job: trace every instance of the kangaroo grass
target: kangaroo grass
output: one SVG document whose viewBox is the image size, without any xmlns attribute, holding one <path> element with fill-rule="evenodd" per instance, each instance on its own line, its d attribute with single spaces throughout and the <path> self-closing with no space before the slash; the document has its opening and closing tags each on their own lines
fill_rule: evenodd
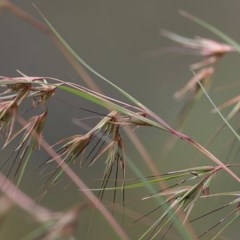
<svg viewBox="0 0 240 240">
<path fill-rule="evenodd" d="M 239 182 L 240 182 L 240 180 L 237 175 L 236 175 L 230 170 L 218 159 L 211 153 L 200 144 L 190 137 L 179 132 L 173 129 L 160 118 L 154 114 L 149 110 L 148 110 L 145 106 L 143 110 L 145 111 L 147 115 L 152 116 L 156 121 L 147 118 L 132 112 L 123 108 L 118 105 L 109 102 L 105 105 L 106 101 L 102 99 L 101 98 L 99 102 L 95 95 L 93 98 L 91 97 L 95 103 L 99 104 L 108 108 L 110 108 L 110 107 L 114 110 L 116 110 L 129 115 L 130 117 L 134 117 L 135 121 L 142 123 L 141 125 L 144 123 L 151 126 L 167 131 L 171 133 L 177 137 L 189 143 L 195 147 L 205 155 L 207 156 L 218 165 L 220 166 Z M 60 88 L 68 91 L 74 94 L 82 96 L 86 94 L 78 91 L 78 90 L 63 86 L 59 86 Z M 90 95 L 87 95 L 86 98 L 89 98 Z"/>
<path fill-rule="evenodd" d="M 161 129 L 163 129 L 169 132 L 179 138 L 191 144 L 217 164 L 222 167 L 234 178 L 239 182 L 240 182 L 240 181 L 239 177 L 230 170 L 219 160 L 211 153 L 201 145 L 194 140 L 192 138 L 177 131 L 171 127 L 163 120 L 149 109 L 130 95 L 125 91 L 98 73 L 93 69 L 79 57 L 60 35 L 56 30 L 50 23 L 42 13 L 38 10 L 41 15 L 47 24 L 54 33 L 59 40 L 64 46 L 76 59 L 78 61 L 90 71 L 97 76 L 112 86 L 121 93 L 129 100 L 141 108 L 148 115 L 152 117 L 159 122 L 157 123 L 151 122 L 151 125 Z M 75 94 L 80 94 L 77 91 L 65 88 L 65 90 L 70 91 Z M 144 118 L 137 116 L 137 119 L 144 120 Z M 123 110 L 124 112 L 127 110 L 121 109 L 113 109 L 115 110 Z M 113 107 L 112 103 L 110 106 L 108 104 L 107 107 Z M 145 123 L 149 121 L 145 119 Z"/>
<path fill-rule="evenodd" d="M 160 209 L 166 204 L 169 206 L 152 225 L 147 230 L 139 239 L 143 239 L 147 236 L 147 239 L 153 239 L 162 233 L 162 240 L 172 227 L 176 218 L 175 214 L 184 214 L 183 222 L 188 222 L 188 219 L 195 205 L 200 198 L 205 198 L 221 196 L 236 196 L 236 199 L 221 207 L 196 218 L 189 222 L 194 222 L 217 211 L 230 206 L 238 204 L 239 200 L 238 196 L 240 192 L 235 192 L 215 194 L 210 195 L 211 184 L 217 175 L 222 169 L 219 167 L 203 166 L 193 168 L 169 172 L 160 176 L 150 176 L 148 181 L 129 185 L 125 185 L 125 190 L 138 188 L 150 184 L 154 184 L 160 181 L 170 181 L 184 178 L 176 183 L 165 189 L 162 189 L 156 193 L 142 198 L 144 200 L 152 199 L 160 196 L 164 196 L 168 198 L 158 206 L 140 217 L 132 223 L 136 223 L 146 217 Z M 227 217 L 220 221 L 210 229 L 198 236 L 200 237 L 206 234 L 211 230 L 230 217 L 238 210 L 231 212 Z M 103 190 L 121 190 L 121 188 L 113 187 L 115 188 L 106 188 Z M 170 213 L 173 207 L 177 208 L 175 213 Z M 237 165 L 233 164 L 229 164 L 228 167 L 236 167 Z M 190 185 L 183 185 L 187 183 L 197 182 L 197 183 Z M 92 191 L 101 189 L 91 189 Z"/>
<path fill-rule="evenodd" d="M 109 145 L 102 151 L 110 150 L 110 151 L 101 187 L 104 191 L 111 173 L 113 165 L 116 161 L 117 167 L 121 163 L 124 176 L 124 158 L 119 155 L 119 149 L 122 149 L 121 138 L 118 134 L 118 125 L 122 126 L 132 124 L 130 125 L 143 126 L 151 126 L 168 132 L 189 143 L 207 156 L 223 169 L 229 173 L 233 177 L 240 182 L 240 179 L 226 166 L 211 153 L 201 145 L 190 137 L 181 133 L 170 127 L 167 123 L 138 101 L 123 90 L 99 74 L 85 63 L 67 44 L 45 18 L 44 19 L 52 30 L 65 47 L 69 50 L 74 57 L 90 71 L 108 83 L 125 96 L 128 100 L 134 104 L 132 108 L 133 110 L 126 108 L 126 104 L 122 104 L 107 97 L 81 87 L 77 85 L 69 84 L 63 82 L 55 87 L 57 87 L 72 94 L 77 95 L 81 97 L 118 113 L 123 114 L 122 121 L 117 120 L 115 123 L 108 115 L 108 122 L 109 118 L 113 123 L 112 128 L 115 133 L 113 133 L 114 138 L 113 145 Z M 149 239 L 155 238 L 168 223 L 170 225 L 166 232 L 171 228 L 171 221 L 179 214 L 187 210 L 186 215 L 187 217 L 190 213 L 195 203 L 199 198 L 204 188 L 205 183 L 210 178 L 206 178 L 193 187 L 184 189 L 181 195 L 174 196 L 165 202 L 170 205 L 164 213 L 139 239 L 144 239 L 149 233 Z M 82 141 L 82 136 L 78 136 L 68 139 L 58 151 L 61 155 L 53 155 L 53 160 L 57 162 L 59 166 L 56 170 L 61 169 L 54 179 L 54 181 L 58 178 L 63 171 L 66 172 L 67 164 L 72 162 L 86 147 L 91 138 L 91 134 L 87 142 Z M 116 230 L 124 239 L 128 238 L 118 225 L 114 225 Z M 91 192 L 85 192 L 86 196 L 93 201 L 94 198 Z M 169 217 L 163 225 L 159 229 L 159 225 L 168 215 Z M 108 213 L 102 209 L 98 209 L 104 212 L 105 216 L 110 220 Z M 199 81 L 199 77 L 198 79 L 189 83 L 190 88 L 194 82 Z M 74 173 L 69 170 L 69 175 L 73 181 L 72 174 Z M 83 183 L 76 180 L 82 189 Z M 118 173 L 118 167 L 115 176 L 117 181 Z M 136 112 L 132 111 L 137 108 L 141 111 Z M 102 127 L 102 121 L 97 126 Z M 91 163 L 95 163 L 95 158 L 93 158 Z M 117 183 L 115 180 L 115 189 Z M 189 202 L 187 199 L 193 199 Z M 27 91 L 25 95 L 29 95 Z M 113 147 L 115 143 L 117 147 Z M 101 155 L 101 151 L 97 156 Z M 176 211 L 172 211 L 175 207 Z M 158 194 L 160 197 L 162 194 Z"/>
<path fill-rule="evenodd" d="M 172 217 L 177 213 L 184 211 L 181 209 L 190 209 L 188 213 L 187 211 L 187 215 L 189 215 L 194 205 L 195 201 L 197 201 L 200 196 L 200 193 L 203 191 L 207 191 L 206 189 L 202 189 L 196 192 L 195 191 L 195 187 L 193 190 L 192 188 L 190 189 L 191 190 L 187 189 L 185 191 L 189 190 L 190 192 L 189 195 L 186 193 L 187 198 L 191 198 L 190 197 L 194 199 L 194 202 L 188 203 L 183 201 L 184 203 L 184 205 L 181 201 L 179 202 L 174 202 L 174 204 L 171 204 L 169 209 L 166 211 L 164 216 L 163 216 L 150 227 L 139 239 L 143 239 L 144 238 L 149 234 L 150 234 L 150 238 L 148 239 L 152 239 L 154 238 L 161 232 L 162 228 L 161 228 L 154 234 L 155 231 L 162 222 L 169 214 L 170 209 L 172 210 L 173 208 L 177 207 L 177 211 L 176 213 L 172 215 L 170 214 Z M 214 155 L 213 155 L 204 148 L 199 144 L 196 142 L 194 141 L 191 143 L 196 144 L 196 145 L 201 151 L 212 158 L 212 157 L 216 159 L 215 160 L 220 161 L 218 160 L 217 160 Z M 196 186 L 196 187 L 198 190 L 200 185 L 201 187 L 203 184 L 202 182 L 201 184 Z M 171 217 L 167 220 L 166 224 L 168 224 L 171 219 Z M 190 194 L 197 194 L 195 199 L 194 197 L 195 196 Z M 178 207 L 177 206 L 177 203 L 180 204 L 180 208 Z M 227 166 L 224 165 L 223 169 L 227 167 Z M 209 179 L 205 182 L 209 182 L 210 177 Z M 160 196 L 162 196 L 162 194 L 157 195 Z M 222 167 L 220 163 L 219 165 Z M 232 172 L 231 169 L 230 172 Z M 165 202 L 168 203 L 168 202 L 169 201 Z"/>
<path fill-rule="evenodd" d="M 29 122 L 24 121 L 19 114 L 15 117 L 19 121 L 23 128 L 14 134 L 8 134 L 8 139 L 6 142 L 5 147 L 17 136 L 26 130 L 23 136 L 22 140 L 16 149 L 18 153 L 17 157 L 21 154 L 20 165 L 16 168 L 18 169 L 23 164 L 23 166 L 19 181 L 22 179 L 23 172 L 26 168 L 27 163 L 34 148 L 36 143 L 42 146 L 45 142 L 41 135 L 42 128 L 46 117 L 46 112 L 38 117 L 36 116 L 32 118 Z M 5 98 L 10 98 L 13 94 L 13 101 L 16 101 L 18 105 L 24 100 L 28 98 L 38 98 L 42 100 L 47 100 L 43 97 L 44 91 L 42 90 L 50 89 L 45 87 L 40 90 L 41 85 L 46 83 L 46 79 L 40 78 L 34 78 L 24 77 L 12 79 L 3 77 L 0 82 L 1 86 L 12 91 L 4 91 Z M 97 201 L 95 196 L 90 192 L 85 195 L 92 199 L 91 202 L 101 211 L 105 212 L 107 218 L 113 227 L 116 231 L 120 235 L 122 239 L 128 239 L 128 238 L 124 231 L 120 227 L 115 220 L 101 204 L 99 200 Z M 71 175 L 75 174 L 70 168 L 66 170 L 67 163 L 66 165 L 65 162 L 60 156 L 55 154 L 50 150 L 50 146 L 47 145 L 46 149 L 52 157 L 65 172 L 69 170 L 69 175 L 73 181 L 78 185 L 79 189 L 81 189 L 80 185 L 86 187 L 80 180 L 77 175 Z M 2 116 L 9 112 L 8 108 L 2 110 Z M 29 145 L 30 152 L 24 157 Z M 89 97 L 85 92 L 84 96 Z M 76 180 L 73 180 L 73 176 L 75 176 Z M 2 101 L 6 100 L 2 97 Z M 2 117 L 2 121 L 6 119 Z M 14 163 L 17 158 L 16 157 L 13 163 Z M 25 144 L 28 147 L 24 147 Z M 9 94 L 11 95 L 6 95 L 6 93 Z M 102 126 L 102 123 L 99 125 Z M 32 142 L 30 145 L 30 141 Z"/>
<path fill-rule="evenodd" d="M 176 218 L 176 214 L 184 214 L 183 224 L 186 222 L 195 205 L 200 198 L 206 195 L 209 195 L 209 191 L 211 183 L 214 178 L 221 168 L 217 167 L 216 168 L 209 166 L 202 166 L 204 167 L 199 167 L 177 171 L 170 172 L 162 176 L 158 177 L 156 175 L 156 179 L 148 181 L 152 184 L 158 181 L 166 181 L 186 177 L 182 180 L 174 184 L 169 187 L 149 196 L 143 198 L 142 200 L 150 199 L 161 196 L 166 196 L 167 198 L 162 204 L 145 214 L 133 222 L 134 223 L 138 222 L 143 218 L 155 212 L 161 208 L 166 204 L 168 204 L 169 208 L 164 210 L 158 219 L 145 232 L 140 239 L 144 239 L 148 235 L 149 235 L 147 239 L 153 239 L 158 236 L 162 232 L 162 240 L 173 225 Z M 195 181 L 199 181 L 192 186 L 183 184 L 189 183 Z M 126 188 L 134 186 L 139 187 L 143 186 L 142 182 L 141 184 L 135 185 L 125 186 Z M 170 212 L 173 207 L 176 208 L 174 213 Z M 166 229 L 164 234 L 164 228 Z"/>
<path fill-rule="evenodd" d="M 87 189 L 87 186 L 77 175 L 68 165 L 54 150 L 43 138 L 40 144 L 42 148 L 46 151 L 63 170 L 64 172 L 78 188 L 79 190 L 83 189 Z M 116 233 L 121 239 L 128 240 L 129 238 L 125 231 L 122 228 L 117 222 L 116 220 L 110 213 L 99 199 L 90 191 L 83 193 L 90 202 L 98 211 L 102 213 L 102 214 L 116 232 Z M 24 119 L 20 118 L 18 120 L 22 125 L 26 125 L 26 123 Z M 35 132 L 34 135 L 38 135 Z"/>
<path fill-rule="evenodd" d="M 109 190 L 114 191 L 113 202 L 115 203 L 117 190 L 122 190 L 124 206 L 124 190 L 146 187 L 151 193 L 141 200 L 157 199 L 159 205 L 155 208 L 137 219 L 134 223 L 162 208 L 162 213 L 143 233 L 138 239 L 164 239 L 174 225 L 183 239 L 198 239 L 187 224 L 198 220 L 222 209 L 237 205 L 235 209 L 218 221 L 210 228 L 197 237 L 201 238 L 225 221 L 225 226 L 211 239 L 216 239 L 223 231 L 239 218 L 239 201 L 238 197 L 225 205 L 190 221 L 188 219 L 200 198 L 211 196 L 229 195 L 225 193 L 210 195 L 210 186 L 216 175 L 223 170 L 240 183 L 240 179 L 231 169 L 233 165 L 226 165 L 197 141 L 172 127 L 160 117 L 139 101 L 88 65 L 66 42 L 41 12 L 37 9 L 48 26 L 41 24 L 9 1 L 2 0 L 0 8 L 7 9 L 51 37 L 54 42 L 70 61 L 75 68 L 80 69 L 82 75 L 88 76 L 87 71 L 92 73 L 111 86 L 125 97 L 127 102 L 120 101 L 96 91 L 91 90 L 82 86 L 58 79 L 46 77 L 30 77 L 21 73 L 21 77 L 12 78 L 0 76 L 0 133 L 6 137 L 3 146 L 4 150 L 20 137 L 20 140 L 8 158 L 2 164 L 2 168 L 13 156 L 13 161 L 5 181 L 10 184 L 8 179 L 14 166 L 16 170 L 14 175 L 18 177 L 16 189 L 19 185 L 27 168 L 28 163 L 34 151 L 40 148 L 44 149 L 51 157 L 44 163 L 56 162 L 57 166 L 48 181 L 52 183 L 58 180 L 64 172 L 84 195 L 93 206 L 105 217 L 120 239 L 130 239 L 127 233 L 103 204 L 101 200 L 105 191 Z M 127 128 L 131 130 L 143 126 L 152 127 L 167 132 L 171 135 L 188 143 L 216 164 L 218 166 L 209 166 L 195 167 L 178 171 L 172 171 L 159 176 L 145 177 L 134 162 L 126 156 L 121 129 Z M 240 51 L 240 45 L 216 28 L 193 16 L 181 10 L 181 14 L 213 32 L 224 40 L 226 44 L 199 37 L 192 39 L 167 31 L 162 31 L 163 35 L 174 41 L 178 42 L 186 51 L 203 56 L 203 61 L 190 65 L 190 69 L 195 71 L 193 78 L 181 89 L 175 93 L 174 97 L 181 100 L 187 93 L 191 94 L 182 112 L 182 122 L 191 109 L 202 93 L 204 93 L 222 120 L 230 129 L 239 141 L 239 134 L 230 126 L 229 121 L 239 109 L 238 98 L 232 100 L 236 105 L 226 120 L 205 90 L 210 77 L 214 74 L 217 62 L 225 53 Z M 43 137 L 43 129 L 47 116 L 49 100 L 54 96 L 57 90 L 61 90 L 91 102 L 108 110 L 109 114 L 103 116 L 97 124 L 84 134 L 81 133 L 67 137 L 50 146 Z M 49 240 L 64 236 L 71 237 L 74 231 L 81 212 L 88 204 L 80 205 L 65 212 L 58 218 L 48 218 L 52 221 L 48 228 L 48 232 L 41 235 L 41 239 Z M 71 164 L 78 160 L 84 165 L 91 166 L 102 156 L 106 157 L 101 186 L 97 189 L 89 189 L 79 176 L 71 168 Z M 42 109 L 41 114 L 35 114 L 25 121 L 19 109 L 28 100 L 32 101 L 32 110 Z M 127 185 L 125 180 L 126 165 L 130 166 L 141 182 Z M 178 181 L 158 191 L 154 191 L 153 184 L 169 181 Z M 40 207 L 31 200 L 24 198 L 28 203 L 46 213 L 49 217 L 49 211 Z M 112 175 L 114 180 L 113 187 L 108 187 L 109 181 Z M 28 211 L 33 209 L 19 202 L 20 206 Z M 121 184 L 119 184 L 119 170 L 121 170 Z M 98 196 L 93 195 L 94 190 L 99 190 Z M 39 218 L 38 212 L 32 214 Z M 87 148 L 88 154 L 84 154 Z M 2 192 L 4 184 L 1 185 Z M 20 128 L 16 123 L 21 124 Z M 96 84 L 91 85 L 96 88 Z M 10 194 L 6 190 L 6 195 Z M 21 196 L 21 192 L 16 192 Z"/>
</svg>

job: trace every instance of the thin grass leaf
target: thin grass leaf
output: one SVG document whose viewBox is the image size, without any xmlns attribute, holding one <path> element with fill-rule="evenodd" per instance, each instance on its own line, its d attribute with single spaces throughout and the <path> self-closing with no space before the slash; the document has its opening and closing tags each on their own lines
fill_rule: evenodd
<svg viewBox="0 0 240 240">
<path fill-rule="evenodd" d="M 240 136 L 238 134 L 230 124 L 226 118 L 224 117 L 215 104 L 207 92 L 204 87 L 201 83 L 200 81 L 199 84 L 203 92 L 208 100 L 215 110 L 218 115 L 219 115 L 222 120 L 234 135 L 240 142 Z"/>
<path fill-rule="evenodd" d="M 173 208 L 170 214 L 168 213 L 169 209 L 164 212 L 162 216 L 165 216 L 159 220 L 158 220 L 142 235 L 145 236 L 150 233 L 149 239 L 153 239 L 160 234 L 160 233 L 167 224 L 170 223 L 173 218 L 177 218 L 178 212 L 184 212 L 185 216 L 183 222 L 186 223 L 187 219 L 190 215 L 196 203 L 201 196 L 206 193 L 209 187 L 212 180 L 216 174 L 216 169 L 203 175 L 201 174 L 198 176 L 205 176 L 198 183 L 192 186 L 178 186 L 171 189 L 167 189 L 156 194 L 152 196 L 144 198 L 144 200 L 154 197 L 163 196 L 169 196 L 165 203 L 173 200 L 175 203 L 174 207 L 176 207 L 177 211 Z M 159 209 L 162 205 L 152 210 L 148 213 L 143 216 L 146 216 L 155 211 Z M 164 237 L 172 226 L 173 222 L 172 222 L 163 236 Z M 167 220 L 163 223 L 161 222 L 168 216 L 166 215 L 170 215 Z"/>
<path fill-rule="evenodd" d="M 91 72 L 109 84 L 117 90 L 131 102 L 135 104 L 148 114 L 158 119 L 158 125 L 157 127 L 164 130 L 169 131 L 174 134 L 175 133 L 176 135 L 176 132 L 162 119 L 145 106 L 132 96 L 122 89 L 103 76 L 97 72 L 87 64 L 84 60 L 79 57 L 60 35 L 47 19 L 40 10 L 36 7 L 39 13 L 52 31 L 63 45 L 76 59 L 76 60 Z M 145 119 L 135 118 L 141 121 Z M 179 138 L 183 135 L 179 133 Z M 154 126 L 153 124 L 149 122 L 151 126 L 152 125 Z M 118 110 L 114 108 L 110 108 L 116 110 Z M 147 123 L 149 123 L 148 122 L 144 121 L 142 121 Z M 135 116 L 130 115 L 130 116 L 135 117 Z"/>
<path fill-rule="evenodd" d="M 132 102 L 142 108 L 144 105 L 142 104 L 137 100 L 125 91 L 115 84 L 100 74 L 96 71 L 83 60 L 67 43 L 57 31 L 44 15 L 39 9 L 35 6 L 39 13 L 42 17 L 48 26 L 52 31 L 58 39 L 62 44 L 77 61 L 92 73 L 97 76 L 101 79 L 103 80 L 120 92 L 124 96 Z"/>
<path fill-rule="evenodd" d="M 98 96 L 88 93 L 82 91 L 66 86 L 58 86 L 58 88 L 84 98 L 101 106 L 105 108 L 113 110 L 126 115 L 135 119 L 135 122 L 141 122 L 142 124 L 144 123 L 147 125 L 153 126 L 162 130 L 168 131 L 167 130 L 164 126 L 163 126 L 155 121 L 152 120 L 143 116 L 144 115 L 139 114 L 127 109 L 126 108 L 111 102 Z"/>
<path fill-rule="evenodd" d="M 198 167 L 181 170 L 176 171 L 172 171 L 165 174 L 161 174 L 160 176 L 153 176 L 145 177 L 145 180 L 141 182 L 137 183 L 129 184 L 125 184 L 124 188 L 127 190 L 128 189 L 135 189 L 149 186 L 160 182 L 164 182 L 184 177 L 189 175 L 193 177 L 191 177 L 184 179 L 176 184 L 172 185 L 165 189 L 161 189 L 159 193 L 165 191 L 170 188 L 172 188 L 179 185 L 188 182 L 186 181 L 191 181 L 197 179 L 195 178 L 201 177 L 211 172 L 216 170 L 216 168 L 211 166 L 200 166 L 202 167 Z M 105 187 L 105 191 L 122 190 L 122 187 L 107 187 L 106 189 Z M 93 189 L 86 189 L 86 191 L 88 190 L 95 191 L 99 191 L 104 190 L 100 188 L 95 188 Z M 144 200 L 148 198 L 152 197 L 157 193 L 153 193 L 147 197 L 145 197 L 141 200 Z M 142 180 L 142 178 L 138 178 L 137 180 Z M 147 180 L 150 178 L 155 178 L 151 180 Z"/>
</svg>

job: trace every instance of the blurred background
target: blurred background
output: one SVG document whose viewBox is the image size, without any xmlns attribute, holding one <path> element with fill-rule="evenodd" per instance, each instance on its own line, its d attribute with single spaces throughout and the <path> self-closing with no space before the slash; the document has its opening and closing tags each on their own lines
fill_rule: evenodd
<svg viewBox="0 0 240 240">
<path fill-rule="evenodd" d="M 236 0 L 229 1 L 207 0 L 198 1 L 184 0 L 179 1 L 167 0 L 158 1 L 150 0 L 115 1 L 51 0 L 31 1 L 10 1 L 42 22 L 42 18 L 33 5 L 35 4 L 72 48 L 95 70 L 125 90 L 156 113 L 173 127 L 177 127 L 177 118 L 185 101 L 178 102 L 172 95 L 183 86 L 192 76 L 189 65 L 200 60 L 198 56 L 180 54 L 171 50 L 178 44 L 160 35 L 160 31 L 164 29 L 189 37 L 199 36 L 216 40 L 221 40 L 195 23 L 179 15 L 178 10 L 182 9 L 196 16 L 217 27 L 237 41 L 240 37 L 240 32 L 238 28 L 240 2 Z M 7 10 L 2 10 L 0 18 L 0 75 L 4 76 L 15 77 L 19 76 L 17 69 L 29 76 L 47 76 L 86 85 L 82 78 L 75 72 L 73 68 L 48 37 L 41 32 L 15 16 Z M 164 147 L 170 138 L 169 134 L 150 128 L 138 128 L 135 132 L 162 173 L 193 166 L 213 163 L 184 142 L 177 142 L 173 149 L 168 153 L 164 153 Z M 80 109 L 85 108 L 105 114 L 103 109 L 59 91 L 51 102 L 49 108 L 49 116 L 44 133 L 45 138 L 51 145 L 61 138 L 84 132 L 76 123 L 90 114 Z M 30 161 L 29 172 L 25 176 L 22 189 L 45 206 L 55 211 L 65 210 L 85 199 L 83 196 L 69 180 L 65 179 L 55 186 L 51 187 L 46 195 L 40 198 L 41 193 L 40 189 L 47 176 L 48 168 L 38 168 L 41 162 L 48 158 L 47 154 L 41 152 Z M 234 53 L 223 58 L 218 64 L 211 89 L 209 92 L 214 101 L 218 105 L 238 94 L 239 68 L 239 57 Z M 211 114 L 211 106 L 205 96 L 193 107 L 182 131 L 194 138 L 204 145 L 213 133 L 217 126 L 221 125 L 221 119 L 215 114 Z M 91 217 L 87 209 L 80 221 L 76 239 L 99 239 L 99 233 L 106 239 L 117 239 L 99 214 L 95 213 Z M 0 233 L 1 239 L 19 239 L 36 226 L 30 216 L 19 210 L 15 210 L 6 220 L 2 226 Z M 152 209 L 152 201 L 138 201 L 149 193 L 145 189 L 126 191 L 126 208 L 143 214 Z M 229 160 L 229 144 L 233 138 L 231 132 L 225 131 L 209 149 L 223 161 L 239 161 L 237 155 Z M 91 187 L 99 186 L 104 167 L 104 159 L 91 168 L 81 168 L 77 162 L 76 168 L 82 179 Z M 152 174 L 133 145 L 126 136 L 125 144 L 127 156 L 142 170 L 147 177 Z M 125 99 L 111 87 L 96 76 L 89 74 L 102 91 L 109 96 L 118 99 Z M 130 224 L 134 219 L 126 217 L 125 228 L 131 237 L 135 240 L 142 233 L 140 225 L 136 224 Z M 226 231 L 226 239 L 236 239 L 238 232 L 237 226 Z M 106 193 L 105 203 L 112 203 L 112 193 Z M 127 178 L 137 177 L 128 167 L 127 172 Z M 237 186 L 234 181 L 228 178 L 228 182 L 234 190 Z M 221 178 L 221 187 L 230 187 L 223 185 L 227 177 L 223 174 Z M 86 124 L 92 125 L 95 121 L 89 120 Z M 221 204 L 218 199 L 211 204 Z M 116 214 L 122 218 L 122 212 Z M 177 239 L 175 235 L 168 239 Z M 121 195 L 119 201 L 121 205 Z"/>
</svg>

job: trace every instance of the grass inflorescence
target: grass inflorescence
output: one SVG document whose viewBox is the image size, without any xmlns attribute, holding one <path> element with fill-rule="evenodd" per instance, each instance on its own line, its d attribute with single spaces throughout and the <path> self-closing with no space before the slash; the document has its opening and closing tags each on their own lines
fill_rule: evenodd
<svg viewBox="0 0 240 240">
<path fill-rule="evenodd" d="M 0 170 L 6 174 L 0 173 L 0 184 L 3 195 L 0 199 L 5 209 L 0 214 L 2 218 L 16 205 L 32 216 L 39 225 L 33 232 L 27 234 L 21 239 L 74 239 L 75 234 L 78 230 L 78 222 L 84 221 L 83 213 L 91 208 L 97 211 L 103 216 L 119 239 L 170 239 L 203 239 L 216 239 L 223 236 L 224 231 L 239 220 L 239 192 L 231 189 L 217 192 L 216 184 L 219 180 L 219 176 L 226 175 L 239 186 L 240 178 L 237 173 L 239 166 L 238 162 L 227 163 L 215 156 L 208 148 L 209 144 L 216 138 L 221 130 L 227 127 L 235 138 L 240 139 L 237 131 L 231 126 L 230 122 L 239 111 L 239 96 L 232 98 L 218 108 L 208 93 L 218 67 L 218 62 L 227 54 L 239 52 L 240 45 L 216 28 L 181 10 L 180 14 L 199 24 L 222 38 L 223 42 L 201 37 L 188 38 L 169 31 L 163 30 L 162 35 L 180 45 L 186 53 L 201 56 L 201 61 L 193 63 L 189 67 L 193 77 L 181 88 L 173 96 L 178 101 L 186 100 L 180 112 L 177 127 L 173 127 L 161 117 L 130 94 L 96 71 L 79 56 L 62 37 L 41 11 L 37 9 L 46 24 L 38 21 L 10 1 L 5 0 L 0 2 L 1 9 L 7 10 L 45 34 L 51 39 L 85 81 L 88 87 L 52 77 L 40 76 L 29 76 L 19 71 L 20 76 L 14 77 L 0 76 L 0 131 L 2 142 L 2 152 L 9 151 L 8 156 L 0 160 Z M 156 174 L 160 170 L 151 158 L 129 159 L 128 154 L 129 150 L 126 145 L 126 135 L 130 133 L 134 134 L 137 128 L 154 128 L 159 134 L 166 133 L 170 136 L 166 149 L 170 152 L 177 140 L 181 140 L 210 160 L 210 165 L 199 165 L 179 170 L 172 169 L 164 174 Z M 23 179 L 25 175 L 29 170 L 28 166 L 36 151 L 43 151 L 48 154 L 48 158 L 43 160 L 41 166 L 56 165 L 45 183 L 46 191 L 61 179 L 63 175 L 67 176 L 76 187 L 81 196 L 77 204 L 58 212 L 46 208 L 22 191 Z M 49 102 L 56 97 L 59 91 L 64 91 L 65 93 L 105 109 L 107 113 L 99 115 L 96 124 L 88 129 L 80 129 L 76 133 L 57 140 L 54 144 L 50 145 L 44 135 L 50 112 Z M 213 108 L 213 112 L 218 114 L 222 122 L 207 144 L 203 145 L 192 137 L 184 133 L 184 129 L 187 119 L 199 100 L 204 97 L 209 101 Z M 149 195 L 134 200 L 141 203 L 151 201 L 158 206 L 137 214 L 129 214 L 133 226 L 142 223 L 143 219 L 150 218 L 150 223 L 139 229 L 140 233 L 133 236 L 130 228 L 126 227 L 125 221 L 120 222 L 114 214 L 119 211 L 118 204 L 125 208 L 121 213 L 131 212 L 127 204 L 126 191 L 136 191 L 141 188 L 145 188 Z M 96 165 L 104 163 L 101 181 L 98 188 L 90 188 L 85 184 L 81 175 L 75 170 L 75 166 L 90 171 Z M 88 76 L 89 72 L 108 84 L 122 95 L 125 101 L 120 100 L 102 93 L 99 86 Z M 210 210 L 197 212 L 200 203 L 209 199 L 224 199 L 229 198 L 226 202 Z M 216 217 L 213 223 L 204 230 L 199 231 L 196 226 L 198 222 L 222 211 L 227 210 L 222 217 Z M 143 160 L 152 172 L 153 176 L 147 176 L 143 170 L 138 167 L 138 163 Z M 104 200 L 104 195 L 109 191 L 113 192 L 112 204 Z M 234 104 L 235 105 L 226 117 L 219 111 Z M 125 177 L 128 166 L 134 175 L 132 179 Z M 136 147 L 140 145 L 136 136 L 132 134 L 133 143 Z M 118 203 L 117 192 L 122 193 L 122 201 Z M 9 203 L 5 203 L 5 197 L 9 198 Z M 112 212 L 108 209 L 110 204 Z"/>
</svg>

